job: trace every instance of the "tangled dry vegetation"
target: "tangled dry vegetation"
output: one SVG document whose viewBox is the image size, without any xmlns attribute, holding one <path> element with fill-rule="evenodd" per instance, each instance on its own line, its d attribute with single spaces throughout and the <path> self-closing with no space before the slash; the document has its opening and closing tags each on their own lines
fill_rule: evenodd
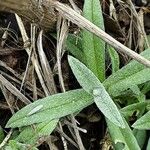
<svg viewBox="0 0 150 150">
<path fill-rule="evenodd" d="M 146 130 L 137 130 L 134 138 L 131 129 L 127 128 L 147 112 L 149 104 L 146 100 L 149 99 L 149 89 L 150 91 L 149 77 L 141 77 L 144 73 L 144 69 L 149 73 L 147 67 L 150 67 L 150 61 L 147 53 L 142 55 L 139 54 L 149 47 L 149 32 L 150 26 L 149 22 L 150 18 L 149 12 L 148 2 L 126 0 L 128 1 L 113 0 L 105 0 L 99 2 L 98 0 L 87 0 L 92 4 L 85 9 L 90 10 L 82 12 L 85 7 L 83 0 L 79 1 L 75 0 L 62 1 L 50 0 L 0 0 L 0 34 L 1 38 L 0 45 L 0 143 L 0 149 L 13 150 L 29 149 L 49 150 L 59 150 L 63 149 L 68 150 L 72 149 L 89 150 L 110 150 L 115 148 L 118 150 L 123 146 L 128 149 L 146 149 L 150 145 L 147 127 L 142 127 Z M 82 91 L 77 91 L 76 95 L 71 91 L 81 87 L 89 93 L 87 85 L 90 87 L 93 83 L 89 82 L 85 87 L 81 80 L 82 76 L 78 79 L 78 69 L 75 73 L 70 61 L 71 70 L 68 64 L 68 54 L 73 55 L 87 66 L 95 74 L 96 78 L 80 64 L 77 68 L 85 70 L 86 78 L 93 81 L 96 85 L 97 78 L 101 81 L 108 92 L 115 102 L 110 103 L 116 107 L 112 112 L 120 115 L 118 109 L 122 108 L 121 112 L 127 118 L 129 125 L 128 127 L 118 129 L 110 123 L 111 121 L 115 123 L 115 119 L 110 119 L 109 111 L 105 112 L 93 97 L 96 104 Z M 92 36 L 101 39 L 101 43 L 104 49 L 110 49 L 104 53 L 104 67 L 101 67 L 101 71 L 96 74 L 94 69 L 100 64 L 93 63 L 93 53 L 86 54 L 84 50 L 84 43 L 82 46 L 83 52 L 78 48 L 84 39 L 86 33 L 81 31 L 89 31 Z M 109 91 L 109 76 L 114 74 L 122 67 L 129 63 L 131 59 L 135 60 L 128 71 L 131 71 L 138 68 L 140 63 L 143 73 L 133 77 L 134 81 L 129 79 L 121 83 L 126 82 L 121 90 L 118 88 L 121 92 L 117 95 L 115 90 Z M 102 26 L 98 26 L 96 20 L 89 20 L 86 13 L 92 10 L 93 16 L 97 8 L 103 8 L 96 13 L 102 22 Z M 7 122 L 13 115 L 27 105 L 30 106 L 19 114 L 24 120 L 16 118 L 12 121 Z M 42 115 L 46 118 L 43 122 L 41 115 L 30 118 L 27 123 L 25 119 L 41 111 L 44 108 L 46 116 Z M 136 105 L 133 103 L 139 103 L 136 109 L 132 106 L 133 112 L 123 108 L 132 105 Z M 66 91 L 70 91 L 74 106 L 71 103 Z M 119 131 L 122 136 L 113 134 L 112 130 Z M 130 144 L 125 134 L 130 136 L 128 138 L 134 142 Z M 42 102 L 38 104 L 36 100 L 44 98 Z M 69 101 L 63 103 L 64 97 Z M 77 94 L 77 105 L 74 99 Z M 139 105 L 140 113 L 136 112 Z M 85 100 L 84 105 L 79 102 Z M 55 110 L 52 108 L 57 106 L 60 106 Z M 56 93 L 64 93 L 62 96 Z M 101 28 L 104 24 L 105 30 Z M 141 139 L 136 141 L 135 137 Z M 90 36 L 87 35 L 87 42 Z M 85 57 L 90 58 L 85 61 Z M 126 100 L 126 95 L 130 97 Z M 59 100 L 54 103 L 54 99 Z M 48 111 L 49 107 L 53 110 Z M 41 119 L 40 122 L 36 117 Z M 89 47 L 93 44 L 89 43 Z M 109 121 L 105 120 L 105 116 Z M 52 120 L 47 119 L 52 117 Z"/>
</svg>

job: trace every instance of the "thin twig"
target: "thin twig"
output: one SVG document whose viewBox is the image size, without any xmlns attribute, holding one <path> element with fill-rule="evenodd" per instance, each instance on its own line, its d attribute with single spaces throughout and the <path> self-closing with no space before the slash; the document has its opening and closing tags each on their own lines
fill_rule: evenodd
<svg viewBox="0 0 150 150">
<path fill-rule="evenodd" d="M 53 95 L 51 94 L 55 94 L 57 93 L 57 89 L 55 83 L 52 70 L 50 66 L 47 58 L 45 53 L 43 49 L 42 39 L 43 31 L 41 30 L 38 36 L 37 41 L 37 45 L 38 55 L 40 59 L 39 61 L 41 64 L 41 68 L 43 73 L 43 77 L 46 85 L 48 89 L 50 94 Z"/>
</svg>

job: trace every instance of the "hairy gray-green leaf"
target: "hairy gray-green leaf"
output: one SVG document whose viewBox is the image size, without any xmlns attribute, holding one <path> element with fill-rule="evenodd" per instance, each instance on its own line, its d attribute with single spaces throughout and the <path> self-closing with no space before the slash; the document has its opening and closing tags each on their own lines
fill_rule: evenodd
<svg viewBox="0 0 150 150">
<path fill-rule="evenodd" d="M 140 89 L 137 85 L 133 85 L 130 87 L 131 91 L 132 91 L 139 102 L 145 102 L 145 98 L 146 98 L 145 94 L 143 94 L 140 90 Z"/>
<path fill-rule="evenodd" d="M 50 135 L 55 128 L 58 122 L 58 119 L 53 120 L 49 121 L 48 121 L 37 124 L 33 125 L 35 126 L 30 126 L 24 127 L 20 134 L 19 135 L 15 140 L 19 141 L 17 142 L 28 144 L 35 145 L 38 140 L 43 137 Z"/>
<path fill-rule="evenodd" d="M 121 127 L 124 127 L 124 122 L 120 113 L 117 107 L 114 103 L 113 101 L 107 92 L 102 84 L 99 80 L 94 74 L 93 72 L 88 69 L 85 65 L 76 59 L 70 56 L 68 57 L 69 63 L 74 74 L 80 84 L 83 88 L 83 89 L 89 93 L 94 96 L 94 100 L 98 107 L 102 112 L 105 116 L 106 117 L 115 124 Z"/>
<path fill-rule="evenodd" d="M 82 41 L 81 37 L 69 34 L 66 41 L 66 49 L 73 55 L 80 60 L 80 61 L 85 62 L 82 49 L 81 41 Z"/>
<path fill-rule="evenodd" d="M 119 56 L 115 49 L 112 47 L 108 45 L 108 50 L 111 60 L 112 70 L 112 74 L 113 74 L 117 71 L 119 70 L 120 60 L 119 61 Z"/>
<path fill-rule="evenodd" d="M 29 150 L 27 149 L 34 150 L 39 150 L 37 148 L 33 146 L 31 147 L 28 146 L 30 145 L 20 143 L 14 140 L 10 140 L 7 146 L 5 147 L 3 147 L 5 148 L 1 150 Z"/>
<path fill-rule="evenodd" d="M 146 150 L 150 150 L 150 139 L 149 137 L 148 143 L 146 149 Z"/>
<path fill-rule="evenodd" d="M 145 94 L 150 91 L 150 81 L 149 81 L 145 83 L 143 88 L 141 90 L 142 93 Z"/>
<path fill-rule="evenodd" d="M 109 93 L 110 93 L 115 97 L 120 95 L 120 93 L 126 90 L 132 86 L 134 85 L 138 85 L 150 80 L 150 75 L 149 77 L 150 71 L 149 67 L 148 69 L 147 67 L 146 69 L 144 69 L 132 75 L 127 77 L 124 79 L 119 81 L 113 85 L 111 85 L 108 89 Z"/>
<path fill-rule="evenodd" d="M 121 128 L 115 125 L 111 122 L 109 120 L 105 120 L 107 121 L 107 123 L 110 135 L 114 144 L 115 150 L 140 150 L 140 148 L 135 137 L 132 132 L 132 131 L 124 119 L 125 124 L 125 128 Z"/>
<path fill-rule="evenodd" d="M 131 62 L 115 73 L 106 79 L 103 84 L 108 91 L 113 97 L 118 96 L 125 90 L 126 90 L 132 86 L 134 85 L 138 85 L 150 80 L 150 78 L 148 74 L 150 73 L 150 69 L 145 67 L 145 66 L 135 61 L 131 61 Z M 150 49 L 148 49 L 141 53 L 142 57 L 143 56 L 148 59 L 150 59 Z"/>
<path fill-rule="evenodd" d="M 149 130 L 150 128 L 150 111 L 148 111 L 148 112 L 136 121 L 132 126 L 133 127 L 137 129 L 142 129 Z"/>
<path fill-rule="evenodd" d="M 83 51 L 86 63 L 85 61 L 85 63 L 92 72 L 102 81 L 104 81 L 105 77 L 105 42 L 96 36 L 92 33 L 91 33 L 88 31 L 84 30 L 82 31 Z M 100 1 L 98 0 L 85 0 L 84 2 L 83 15 L 84 17 L 102 29 L 104 29 L 104 23 L 101 8 Z"/>
<path fill-rule="evenodd" d="M 12 128 L 30 125 L 36 123 L 44 122 L 45 121 L 49 121 L 54 119 L 58 119 L 64 116 L 80 111 L 84 108 L 91 104 L 93 101 L 93 97 L 88 94 L 88 93 L 81 89 L 77 89 L 79 90 L 74 90 L 63 93 L 61 93 L 46 97 L 42 99 L 38 100 L 33 103 L 28 105 L 19 111 L 11 117 L 6 126 L 6 127 L 10 127 Z M 41 109 L 40 108 L 39 110 L 39 106 L 42 106 Z M 38 109 L 36 110 L 35 110 L 37 107 Z M 34 109 L 34 113 L 33 110 L 33 108 Z"/>
<path fill-rule="evenodd" d="M 138 144 L 140 147 L 142 149 L 145 143 L 147 137 L 147 133 L 146 130 L 142 130 L 134 129 L 133 132 L 134 135 L 138 143 Z"/>
<path fill-rule="evenodd" d="M 125 107 L 120 110 L 122 114 L 126 117 L 129 117 L 133 115 L 133 113 L 137 113 L 136 114 L 137 117 L 141 111 L 143 111 L 144 108 L 145 110 L 148 103 L 146 101 L 144 102 L 136 103 L 129 105 Z"/>
</svg>

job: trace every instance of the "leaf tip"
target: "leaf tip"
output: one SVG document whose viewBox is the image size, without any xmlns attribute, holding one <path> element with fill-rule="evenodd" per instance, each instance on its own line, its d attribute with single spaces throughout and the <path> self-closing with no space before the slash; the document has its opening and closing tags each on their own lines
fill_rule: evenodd
<svg viewBox="0 0 150 150">
<path fill-rule="evenodd" d="M 143 129 L 142 125 L 138 122 L 140 121 L 137 121 L 131 126 L 135 129 Z"/>
<path fill-rule="evenodd" d="M 69 55 L 68 56 L 68 61 L 70 65 L 74 60 L 76 60 L 73 56 Z"/>
<path fill-rule="evenodd" d="M 9 123 L 9 120 L 5 126 L 5 128 L 11 128 L 11 123 Z"/>
</svg>

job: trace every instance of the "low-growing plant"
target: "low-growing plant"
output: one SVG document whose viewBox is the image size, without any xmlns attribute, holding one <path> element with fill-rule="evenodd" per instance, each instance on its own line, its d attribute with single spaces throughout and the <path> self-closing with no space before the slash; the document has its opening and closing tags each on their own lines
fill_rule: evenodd
<svg viewBox="0 0 150 150">
<path fill-rule="evenodd" d="M 150 75 L 149 77 L 150 69 L 139 63 L 133 60 L 121 69 L 119 69 L 119 57 L 116 51 L 110 46 L 102 40 L 86 30 L 82 30 L 80 35 L 76 38 L 76 35 L 69 34 L 66 44 L 66 49 L 75 57 L 69 56 L 68 58 L 69 64 L 82 89 L 72 90 L 62 93 L 57 94 L 40 99 L 31 104 L 28 105 L 20 110 L 10 118 L 6 126 L 8 128 L 15 128 L 19 127 L 21 130 L 20 134 L 14 137 L 4 149 L 11 149 L 15 150 L 19 147 L 25 147 L 29 145 L 35 145 L 39 138 L 50 134 L 55 128 L 60 118 L 61 118 L 70 114 L 75 114 L 93 103 L 97 105 L 98 109 L 102 112 L 105 117 L 114 148 L 117 150 L 123 149 L 128 150 L 141 150 L 146 141 L 146 132 L 150 127 L 150 101 L 146 98 L 146 94 L 150 91 Z M 84 17 L 91 21 L 96 25 L 104 30 L 104 23 L 100 4 L 98 0 L 85 0 L 83 12 Z M 106 50 L 110 57 L 112 70 L 112 74 L 106 79 Z M 141 55 L 150 60 L 150 49 L 146 49 Z M 129 125 L 130 117 L 135 113 L 137 120 L 133 125 Z M 148 140 L 147 149 L 150 147 L 150 143 Z M 32 148 L 36 150 L 36 147 Z"/>
</svg>

